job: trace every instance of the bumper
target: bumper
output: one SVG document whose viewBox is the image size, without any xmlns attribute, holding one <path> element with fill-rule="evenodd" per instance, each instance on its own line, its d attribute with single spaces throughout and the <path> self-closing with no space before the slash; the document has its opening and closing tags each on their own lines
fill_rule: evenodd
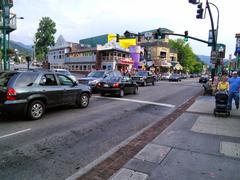
<svg viewBox="0 0 240 180">
<path fill-rule="evenodd" d="M 27 101 L 23 100 L 19 100 L 15 101 L 6 101 L 2 104 L 0 104 L 0 112 L 13 113 L 26 113 L 27 109 L 27 103 L 28 105 Z"/>
<path fill-rule="evenodd" d="M 99 88 L 96 90 L 100 93 L 109 94 L 119 94 L 120 90 L 120 88 Z"/>
</svg>

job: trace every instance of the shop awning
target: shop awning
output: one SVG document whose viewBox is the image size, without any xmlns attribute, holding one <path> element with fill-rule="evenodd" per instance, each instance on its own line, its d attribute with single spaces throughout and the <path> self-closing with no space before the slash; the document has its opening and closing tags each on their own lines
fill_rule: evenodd
<svg viewBox="0 0 240 180">
<path fill-rule="evenodd" d="M 130 58 L 123 58 L 119 60 L 118 63 L 119 64 L 129 65 L 133 65 L 134 63 L 132 59 Z"/>
</svg>

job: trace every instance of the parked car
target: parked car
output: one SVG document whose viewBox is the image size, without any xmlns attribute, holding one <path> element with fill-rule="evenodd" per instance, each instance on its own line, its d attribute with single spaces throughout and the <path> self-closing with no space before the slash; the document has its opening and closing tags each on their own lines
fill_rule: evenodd
<svg viewBox="0 0 240 180">
<path fill-rule="evenodd" d="M 161 77 L 161 80 L 169 80 L 169 79 L 171 75 L 171 73 L 163 73 Z"/>
<path fill-rule="evenodd" d="M 91 91 L 89 86 L 81 85 L 74 81 L 66 75 L 60 73 L 56 73 L 52 71 L 38 71 L 31 71 L 19 72 L 15 71 L 9 72 L 5 72 L 0 74 L 0 111 L 10 113 L 21 113 L 26 115 L 29 119 L 34 120 L 40 119 L 44 114 L 46 108 L 70 104 L 76 104 L 78 107 L 85 108 L 88 106 L 91 95 Z"/>
<path fill-rule="evenodd" d="M 187 74 L 182 73 L 181 76 L 182 79 L 187 79 Z"/>
<path fill-rule="evenodd" d="M 73 81 L 77 81 L 75 76 L 71 74 L 68 70 L 64 69 L 52 69 L 52 71 L 64 74 L 65 75 L 72 79 Z"/>
<path fill-rule="evenodd" d="M 169 77 L 169 81 L 181 81 L 181 75 L 179 74 L 173 74 Z"/>
<path fill-rule="evenodd" d="M 131 78 L 126 76 L 122 76 L 120 72 L 118 71 L 114 71 L 108 76 L 107 76 L 100 81 L 97 85 L 97 90 L 103 97 L 105 94 L 109 94 L 118 95 L 119 97 L 123 97 L 124 95 L 129 93 L 136 94 L 138 93 L 138 86 Z"/>
<path fill-rule="evenodd" d="M 132 80 L 136 82 L 138 84 L 145 86 L 147 86 L 148 83 L 152 83 L 150 84 L 155 85 L 156 77 L 151 73 L 153 72 L 147 71 L 138 71 L 133 77 L 132 75 Z"/>
<path fill-rule="evenodd" d="M 78 82 L 82 84 L 89 85 L 92 89 L 93 93 L 94 92 L 96 91 L 98 82 L 100 82 L 102 79 L 110 74 L 111 74 L 112 71 L 102 70 L 96 70 L 98 71 L 93 71 L 89 73 L 86 77 L 83 77 L 78 80 Z"/>
<path fill-rule="evenodd" d="M 207 75 L 202 75 L 199 79 L 199 83 L 205 83 L 209 81 L 209 76 Z"/>
</svg>

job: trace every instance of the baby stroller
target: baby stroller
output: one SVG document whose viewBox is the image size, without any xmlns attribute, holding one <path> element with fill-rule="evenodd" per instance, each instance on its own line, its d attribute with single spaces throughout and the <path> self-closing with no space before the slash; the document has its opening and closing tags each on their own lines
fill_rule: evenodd
<svg viewBox="0 0 240 180">
<path fill-rule="evenodd" d="M 218 91 L 215 95 L 215 103 L 214 116 L 217 116 L 217 113 L 221 113 L 227 115 L 225 116 L 230 116 L 230 111 L 228 107 L 228 92 L 226 91 Z"/>
</svg>

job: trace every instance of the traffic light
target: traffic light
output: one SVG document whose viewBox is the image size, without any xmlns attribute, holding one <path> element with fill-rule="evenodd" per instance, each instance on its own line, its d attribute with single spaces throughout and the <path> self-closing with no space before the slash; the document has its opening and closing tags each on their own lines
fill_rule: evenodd
<svg viewBox="0 0 240 180">
<path fill-rule="evenodd" d="M 197 8 L 197 13 L 196 18 L 199 19 L 203 19 L 203 11 L 204 11 L 202 7 L 202 3 L 199 3 L 197 6 L 198 10 Z"/>
<path fill-rule="evenodd" d="M 119 34 L 116 34 L 116 42 L 119 42 Z"/>
<path fill-rule="evenodd" d="M 139 32 L 137 38 L 138 38 L 138 42 L 142 41 L 141 40 L 141 34 Z"/>
<path fill-rule="evenodd" d="M 188 40 L 188 31 L 185 31 L 184 34 L 184 42 L 187 42 Z"/>
<path fill-rule="evenodd" d="M 197 4 L 200 3 L 196 0 L 189 0 L 189 3 L 193 4 Z"/>
</svg>

